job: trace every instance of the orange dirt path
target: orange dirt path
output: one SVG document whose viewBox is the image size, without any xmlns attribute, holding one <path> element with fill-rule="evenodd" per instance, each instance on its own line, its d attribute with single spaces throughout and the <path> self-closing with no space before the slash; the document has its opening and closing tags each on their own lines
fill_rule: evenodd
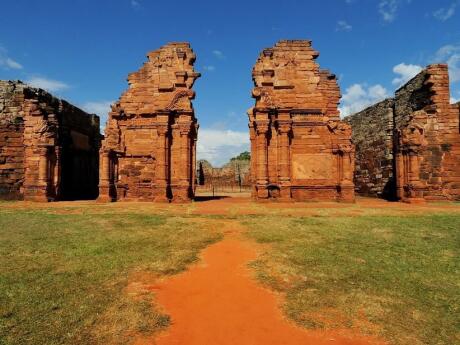
<svg viewBox="0 0 460 345">
<path fill-rule="evenodd" d="M 222 241 L 212 245 L 203 251 L 201 263 L 193 266 L 186 272 L 165 280 L 152 287 L 156 294 L 156 300 L 171 317 L 172 323 L 169 329 L 159 335 L 154 343 L 151 338 L 135 341 L 135 345 L 146 344 L 169 345 L 175 344 L 188 345 L 297 345 L 371 345 L 384 343 L 367 338 L 354 336 L 346 337 L 335 332 L 307 331 L 296 326 L 285 319 L 280 310 L 277 295 L 257 284 L 247 267 L 248 262 L 255 259 L 257 255 L 253 244 L 238 237 L 238 223 L 232 222 L 233 233 L 228 233 Z"/>
</svg>

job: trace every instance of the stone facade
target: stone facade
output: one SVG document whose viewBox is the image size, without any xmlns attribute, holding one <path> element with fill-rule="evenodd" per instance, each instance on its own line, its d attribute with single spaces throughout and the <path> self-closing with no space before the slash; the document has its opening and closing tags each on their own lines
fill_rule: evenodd
<svg viewBox="0 0 460 345">
<path fill-rule="evenodd" d="M 99 197 L 100 201 L 131 200 L 154 201 L 170 201 L 183 202 L 193 198 L 195 185 L 196 145 L 198 126 L 191 101 L 195 95 L 192 86 L 200 74 L 194 71 L 195 54 L 188 43 L 170 43 L 146 55 L 148 59 L 139 71 L 130 74 L 128 78 L 129 88 L 112 107 L 105 130 L 105 137 L 101 150 L 101 158 Z"/>
<path fill-rule="evenodd" d="M 460 145 L 459 106 L 450 104 L 449 80 L 447 64 L 433 64 L 426 68 L 406 84 L 396 91 L 394 99 L 385 101 L 387 106 L 382 110 L 382 102 L 346 119 L 353 126 L 353 139 L 357 145 L 356 163 L 357 171 L 355 182 L 358 193 L 379 195 L 385 198 L 392 194 L 402 201 L 415 202 L 430 200 L 460 200 Z M 390 184 L 391 189 L 389 195 L 384 189 L 387 184 L 390 170 L 395 181 Z M 373 144 L 369 142 L 361 144 L 362 138 L 371 136 L 378 140 Z M 377 138 L 386 138 L 383 142 Z M 392 140 L 388 140 L 390 133 Z"/>
<path fill-rule="evenodd" d="M 2 198 L 21 198 L 39 201 L 88 199 L 97 198 L 98 172 L 98 153 L 100 145 L 99 118 L 95 115 L 91 115 L 68 103 L 55 97 L 43 90 L 30 87 L 18 81 L 0 81 L 0 194 Z"/>
<path fill-rule="evenodd" d="M 326 70 L 321 70 L 315 60 L 320 54 L 312 48 L 310 41 L 298 40 L 284 40 L 278 42 L 273 48 L 263 49 L 253 69 L 252 75 L 255 86 L 251 94 L 256 100 L 255 106 L 248 111 L 251 146 L 251 178 L 253 186 L 253 197 L 259 200 L 272 198 L 284 200 L 323 200 L 354 201 L 353 169 L 354 163 L 354 146 L 351 141 L 351 127 L 339 119 L 338 103 L 341 95 L 335 76 Z"/>
</svg>

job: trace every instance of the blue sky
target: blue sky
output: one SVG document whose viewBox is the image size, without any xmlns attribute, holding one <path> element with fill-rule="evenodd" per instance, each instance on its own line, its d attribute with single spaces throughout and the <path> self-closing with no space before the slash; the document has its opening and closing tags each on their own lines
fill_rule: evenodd
<svg viewBox="0 0 460 345">
<path fill-rule="evenodd" d="M 451 62 L 451 92 L 453 100 L 460 100 L 460 0 L 400 0 L 244 1 L 234 0 L 230 1 L 78 0 L 28 0 L 3 0 L 1 8 L 2 17 L 0 35 L 0 79 L 20 79 L 45 88 L 55 94 L 105 118 L 108 107 L 127 87 L 126 78 L 129 72 L 137 70 L 145 60 L 146 53 L 172 41 L 189 41 L 197 55 L 195 67 L 203 76 L 194 84 L 197 95 L 194 105 L 200 125 L 198 155 L 220 165 L 234 155 L 248 148 L 247 119 L 246 110 L 254 104 L 250 94 L 252 86 L 251 70 L 261 49 L 272 46 L 278 39 L 312 39 L 314 48 L 320 51 L 319 62 L 322 68 L 328 68 L 338 76 L 343 96 L 341 107 L 343 115 L 353 112 L 392 94 L 399 85 L 419 71 L 421 67 L 433 62 Z"/>
</svg>

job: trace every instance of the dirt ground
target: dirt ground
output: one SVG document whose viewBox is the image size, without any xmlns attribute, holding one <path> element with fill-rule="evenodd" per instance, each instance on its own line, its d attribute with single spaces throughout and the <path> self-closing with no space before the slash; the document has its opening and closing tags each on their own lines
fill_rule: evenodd
<svg viewBox="0 0 460 345">
<path fill-rule="evenodd" d="M 224 239 L 203 251 L 200 263 L 193 266 L 188 271 L 168 279 L 146 286 L 155 293 L 157 302 L 172 319 L 172 326 L 157 337 L 138 337 L 132 344 L 137 345 L 145 345 L 149 344 L 166 345 L 180 344 L 197 345 L 213 344 L 226 345 L 242 344 L 285 345 L 311 344 L 320 345 L 332 344 L 343 345 L 359 345 L 386 344 L 382 341 L 354 334 L 347 330 L 333 331 L 307 331 L 296 326 L 285 318 L 280 310 L 281 297 L 258 284 L 247 267 L 248 263 L 257 257 L 257 245 L 244 239 L 240 235 L 244 229 L 237 221 L 225 221 Z"/>
</svg>

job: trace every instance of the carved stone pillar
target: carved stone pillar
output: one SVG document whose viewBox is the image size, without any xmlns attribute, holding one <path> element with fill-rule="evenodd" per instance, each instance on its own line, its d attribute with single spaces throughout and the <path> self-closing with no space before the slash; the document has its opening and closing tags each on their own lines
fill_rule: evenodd
<svg viewBox="0 0 460 345">
<path fill-rule="evenodd" d="M 49 148 L 46 146 L 42 146 L 37 149 L 39 160 L 38 169 L 37 188 L 36 199 L 40 201 L 48 201 L 49 179 L 49 159 L 48 154 Z"/>
<path fill-rule="evenodd" d="M 108 150 L 101 150 L 100 161 L 101 159 L 100 167 L 99 188 L 99 192 L 98 201 L 103 202 L 107 202 L 114 200 L 110 194 L 111 186 L 113 183 L 111 180 L 111 172 L 110 151 Z"/>
<path fill-rule="evenodd" d="M 397 152 L 395 161 L 396 167 L 396 190 L 397 198 L 401 201 L 404 197 L 404 185 L 407 183 L 405 179 L 405 171 L 404 156 L 402 152 Z"/>
<path fill-rule="evenodd" d="M 169 168 L 168 160 L 168 153 L 169 127 L 167 122 L 165 123 L 161 123 L 157 125 L 157 130 L 158 138 L 156 154 L 156 164 L 155 189 L 154 193 L 155 201 L 169 201 L 168 194 L 169 176 L 168 172 Z"/>
<path fill-rule="evenodd" d="M 291 125 L 292 127 L 291 121 L 278 121 L 279 145 L 279 170 L 278 174 L 280 186 L 280 195 L 282 199 L 290 199 L 291 195 L 290 190 L 291 181 L 290 174 L 290 141 Z"/>
<path fill-rule="evenodd" d="M 252 123 L 249 125 L 250 143 L 251 147 L 250 168 L 250 180 L 252 188 L 252 189 L 251 193 L 253 198 L 257 198 L 257 191 L 255 187 L 256 183 L 257 167 L 257 156 L 256 152 L 257 144 L 256 137 L 257 139 L 256 131 Z"/>
<path fill-rule="evenodd" d="M 180 202 L 189 201 L 191 194 L 191 185 L 190 181 L 191 177 L 191 173 L 190 169 L 192 156 L 191 155 L 191 140 L 190 136 L 191 132 L 191 122 L 179 122 L 180 146 L 179 172 L 179 176 L 178 184 L 174 193 L 173 202 Z"/>
<path fill-rule="evenodd" d="M 191 189 L 193 197 L 195 195 L 196 183 L 196 173 L 197 169 L 196 162 L 196 148 L 198 132 L 199 125 L 196 123 L 194 123 L 193 128 L 193 135 L 191 141 L 192 145 L 191 149 L 192 159 L 192 164 L 191 171 L 192 175 L 191 179 L 192 187 Z"/>
<path fill-rule="evenodd" d="M 269 128 L 269 120 L 263 121 L 256 121 L 257 143 L 257 174 L 256 178 L 257 196 L 259 198 L 268 198 L 268 191 L 267 187 L 268 183 L 268 140 L 267 136 Z"/>
<path fill-rule="evenodd" d="M 425 201 L 419 176 L 420 172 L 419 155 L 419 151 L 418 147 L 411 147 L 408 152 L 408 158 L 407 156 L 408 164 L 408 184 L 405 188 L 407 192 L 406 193 L 406 199 L 402 201 L 413 203 L 424 203 Z"/>
<path fill-rule="evenodd" d="M 53 186 L 54 184 L 55 198 L 59 200 L 61 196 L 61 189 L 60 191 L 61 183 L 61 170 L 62 172 L 61 165 L 61 159 L 62 149 L 59 145 L 55 147 L 54 156 L 54 174 L 53 172 L 54 177 Z"/>
<path fill-rule="evenodd" d="M 339 201 L 346 202 L 354 202 L 354 185 L 353 181 L 354 169 L 354 149 L 353 145 L 349 144 L 340 145 L 338 158 L 340 162 L 339 165 L 339 176 L 340 180 L 339 184 L 340 190 L 339 197 Z"/>
</svg>

